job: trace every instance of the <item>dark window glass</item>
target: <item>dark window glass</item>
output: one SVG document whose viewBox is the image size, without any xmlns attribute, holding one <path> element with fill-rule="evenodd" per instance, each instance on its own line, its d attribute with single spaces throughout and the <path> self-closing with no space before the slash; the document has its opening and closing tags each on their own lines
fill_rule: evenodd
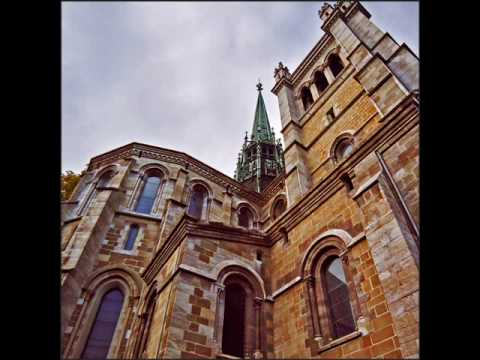
<svg viewBox="0 0 480 360">
<path fill-rule="evenodd" d="M 274 209 L 274 219 L 278 218 L 286 209 L 285 201 L 282 199 L 276 202 Z"/>
<path fill-rule="evenodd" d="M 313 99 L 312 95 L 310 91 L 307 87 L 303 87 L 301 91 L 301 97 L 305 112 L 313 103 Z"/>
<path fill-rule="evenodd" d="M 326 266 L 325 277 L 326 289 L 331 320 L 334 334 L 335 339 L 355 331 L 355 324 L 350 303 L 348 287 L 341 260 L 337 257 Z"/>
<path fill-rule="evenodd" d="M 239 226 L 246 228 L 249 228 L 250 226 L 250 222 L 252 217 L 251 213 L 247 208 L 243 207 L 240 211 L 239 216 Z"/>
<path fill-rule="evenodd" d="M 328 86 L 329 85 L 327 79 L 322 71 L 317 71 L 315 74 L 314 78 L 314 82 L 319 93 L 320 93 L 325 90 Z"/>
<path fill-rule="evenodd" d="M 197 219 L 201 219 L 202 211 L 205 199 L 207 195 L 207 193 L 205 189 L 201 186 L 194 186 L 193 191 L 190 202 L 188 210 L 188 214 L 193 217 Z"/>
<path fill-rule="evenodd" d="M 132 249 L 135 242 L 136 238 L 138 234 L 139 229 L 138 225 L 134 224 L 130 227 L 127 240 L 124 247 L 125 250 L 130 250 Z"/>
<path fill-rule="evenodd" d="M 101 178 L 99 180 L 97 184 L 97 187 L 104 187 L 108 186 L 108 185 L 110 181 L 113 176 L 113 172 L 111 171 L 106 172 L 108 173 L 103 174 Z"/>
<path fill-rule="evenodd" d="M 338 55 L 334 54 L 331 54 L 329 58 L 329 66 L 332 73 L 335 77 L 341 72 L 344 67 L 342 62 Z"/>
<path fill-rule="evenodd" d="M 222 344 L 222 351 L 223 353 L 243 358 L 244 352 L 245 319 L 245 302 L 246 294 L 243 288 L 237 284 L 230 284 L 226 286 L 225 293 L 225 307 L 223 331 Z"/>
<path fill-rule="evenodd" d="M 146 181 L 142 191 L 142 193 L 137 204 L 136 211 L 140 213 L 148 214 L 151 212 L 152 208 L 154 202 L 162 179 L 158 176 L 149 176 Z"/>
<path fill-rule="evenodd" d="M 92 326 L 88 339 L 81 358 L 84 359 L 104 359 L 107 357 L 109 349 L 122 306 L 124 298 L 123 293 L 117 289 L 113 289 L 105 294 L 102 300 L 97 313 L 95 321 Z"/>
<path fill-rule="evenodd" d="M 327 113 L 327 115 L 326 113 L 328 123 L 332 123 L 333 122 L 335 118 L 335 114 L 333 108 L 331 108 Z"/>
<path fill-rule="evenodd" d="M 350 140 L 349 139 L 345 139 L 338 144 L 336 150 L 336 157 L 337 161 L 344 159 L 350 155 L 353 151 L 353 146 Z"/>
</svg>

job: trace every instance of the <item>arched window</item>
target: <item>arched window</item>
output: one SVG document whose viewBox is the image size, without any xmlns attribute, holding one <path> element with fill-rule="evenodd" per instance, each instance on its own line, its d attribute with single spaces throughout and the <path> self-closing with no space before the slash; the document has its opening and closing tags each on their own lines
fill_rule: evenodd
<svg viewBox="0 0 480 360">
<path fill-rule="evenodd" d="M 107 187 L 109 184 L 114 174 L 112 170 L 108 171 L 101 176 L 98 182 L 96 187 L 98 188 Z"/>
<path fill-rule="evenodd" d="M 244 356 L 245 332 L 245 311 L 246 293 L 242 286 L 236 283 L 233 283 L 226 286 L 225 291 L 225 307 L 223 331 L 222 342 L 222 353 L 243 358 Z"/>
<path fill-rule="evenodd" d="M 328 65 L 334 77 L 335 77 L 343 70 L 344 66 L 341 59 L 340 58 L 337 54 L 331 54 L 328 59 Z"/>
<path fill-rule="evenodd" d="M 327 305 L 333 338 L 338 338 L 351 333 L 355 330 L 355 323 L 350 300 L 348 287 L 342 262 L 339 257 L 332 257 L 325 262 L 323 271 L 322 272 L 327 300 Z"/>
<path fill-rule="evenodd" d="M 301 97 L 305 112 L 313 103 L 313 98 L 311 93 L 309 89 L 306 86 L 302 88 L 301 93 Z"/>
<path fill-rule="evenodd" d="M 139 226 L 135 224 L 132 224 L 130 227 L 128 235 L 127 240 L 125 243 L 124 248 L 126 250 L 132 250 L 133 248 L 133 246 L 137 237 L 139 229 Z"/>
<path fill-rule="evenodd" d="M 201 219 L 204 206 L 206 205 L 206 200 L 208 196 L 207 190 L 202 186 L 197 184 L 193 187 L 188 210 L 188 215 L 189 215 L 197 219 Z"/>
<path fill-rule="evenodd" d="M 158 192 L 161 182 L 161 174 L 157 171 L 152 171 L 146 174 L 146 178 L 141 194 L 139 197 L 135 211 L 141 213 L 150 214 Z"/>
<path fill-rule="evenodd" d="M 217 284 L 219 288 L 215 318 L 214 339 L 220 346 L 220 353 L 241 358 L 265 358 L 264 350 L 265 340 L 264 336 L 263 313 L 264 292 L 263 287 L 252 274 L 241 267 L 235 265 L 222 270 L 218 277 Z"/>
<path fill-rule="evenodd" d="M 84 359 L 105 359 L 108 354 L 110 346 L 122 307 L 124 299 L 124 295 L 119 289 L 115 288 L 106 293 L 103 297 L 101 302 L 94 322 L 92 326 L 81 358 Z"/>
<path fill-rule="evenodd" d="M 274 220 L 278 218 L 286 209 L 286 204 L 284 199 L 279 199 L 275 204 L 274 208 L 273 209 L 273 218 Z"/>
<path fill-rule="evenodd" d="M 346 138 L 342 140 L 336 145 L 335 152 L 334 151 L 335 160 L 338 162 L 348 157 L 353 151 L 353 142 L 351 138 Z"/>
<path fill-rule="evenodd" d="M 246 207 L 242 207 L 239 212 L 238 219 L 238 223 L 240 227 L 249 228 L 253 227 L 253 216 L 250 210 Z"/>
<path fill-rule="evenodd" d="M 315 71 L 314 82 L 316 87 L 318 91 L 318 93 L 320 93 L 325 90 L 328 86 L 329 84 L 323 72 L 319 71 L 317 71 L 316 73 Z"/>
</svg>

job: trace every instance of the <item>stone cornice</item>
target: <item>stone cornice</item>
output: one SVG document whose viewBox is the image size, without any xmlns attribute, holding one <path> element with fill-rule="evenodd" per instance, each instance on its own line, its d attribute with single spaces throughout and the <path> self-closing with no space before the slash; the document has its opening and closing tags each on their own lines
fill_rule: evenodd
<svg viewBox="0 0 480 360">
<path fill-rule="evenodd" d="M 149 158 L 177 164 L 184 166 L 188 166 L 188 170 L 196 173 L 224 187 L 229 186 L 232 192 L 258 205 L 262 206 L 266 203 L 263 195 L 247 188 L 243 185 L 235 180 L 185 153 L 177 151 L 139 143 L 134 142 L 130 144 L 123 146 L 92 158 L 88 167 L 88 171 L 99 168 L 118 159 L 130 156 L 137 156 Z"/>
<path fill-rule="evenodd" d="M 159 271 L 181 243 L 185 240 L 187 236 L 199 237 L 219 240 L 224 241 L 236 242 L 266 247 L 270 246 L 270 241 L 269 236 L 257 230 L 249 230 L 227 226 L 221 223 L 206 223 L 198 222 L 194 219 L 186 214 L 184 214 L 144 271 L 141 275 L 147 283 L 151 282 Z"/>
</svg>

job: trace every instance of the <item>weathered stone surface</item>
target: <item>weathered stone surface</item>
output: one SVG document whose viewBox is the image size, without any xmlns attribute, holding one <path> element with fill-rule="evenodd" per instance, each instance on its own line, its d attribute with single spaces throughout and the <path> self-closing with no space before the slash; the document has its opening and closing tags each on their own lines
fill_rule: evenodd
<svg viewBox="0 0 480 360">
<path fill-rule="evenodd" d="M 418 59 L 375 26 L 360 3 L 344 1 L 322 12 L 324 36 L 291 75 L 284 67 L 276 72 L 277 83 L 273 90 L 278 97 L 284 142 L 286 174 L 277 177 L 260 195 L 186 154 L 166 149 L 134 143 L 93 158 L 84 177 L 73 194 L 62 222 L 62 303 L 63 358 L 79 358 L 104 292 L 117 286 L 126 296 L 109 354 L 113 358 L 213 358 L 225 353 L 223 337 L 228 335 L 227 322 L 240 323 L 230 312 L 228 295 L 237 286 L 244 290 L 235 296 L 244 299 L 243 354 L 248 357 L 281 358 L 411 358 L 419 355 L 419 126 L 418 101 L 411 93 L 418 81 Z M 323 256 L 341 257 L 356 331 L 336 340 L 327 319 L 331 317 L 329 301 L 324 291 Z M 162 181 L 150 214 L 139 214 L 135 207 L 150 169 L 161 174 Z M 194 184 L 204 186 L 208 195 L 203 203 L 199 220 L 188 215 Z M 352 152 L 343 158 L 336 158 L 338 140 L 342 135 L 352 138 Z M 239 209 L 247 205 L 255 217 L 248 229 L 239 227 Z M 106 190 L 95 188 L 100 175 L 110 168 L 116 173 Z M 305 111 L 299 94 L 304 85 L 312 90 L 314 103 Z M 316 71 L 323 71 L 329 85 L 321 91 L 313 82 Z M 279 217 L 273 218 L 273 206 L 278 199 L 286 199 L 287 208 Z M 333 53 L 341 60 L 342 68 L 335 76 L 329 62 Z M 139 227 L 131 249 L 124 249 L 133 224 Z M 335 115 L 333 121 L 324 121 L 332 108 Z"/>
</svg>

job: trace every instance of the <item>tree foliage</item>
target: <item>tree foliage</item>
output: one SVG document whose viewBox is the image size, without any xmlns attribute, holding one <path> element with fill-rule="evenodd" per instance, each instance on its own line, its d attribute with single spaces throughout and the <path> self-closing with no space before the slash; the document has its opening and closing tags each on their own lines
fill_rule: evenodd
<svg viewBox="0 0 480 360">
<path fill-rule="evenodd" d="M 75 174 L 72 170 L 68 170 L 61 174 L 61 200 L 64 201 L 68 200 L 79 181 L 81 177 L 81 174 Z"/>
</svg>

